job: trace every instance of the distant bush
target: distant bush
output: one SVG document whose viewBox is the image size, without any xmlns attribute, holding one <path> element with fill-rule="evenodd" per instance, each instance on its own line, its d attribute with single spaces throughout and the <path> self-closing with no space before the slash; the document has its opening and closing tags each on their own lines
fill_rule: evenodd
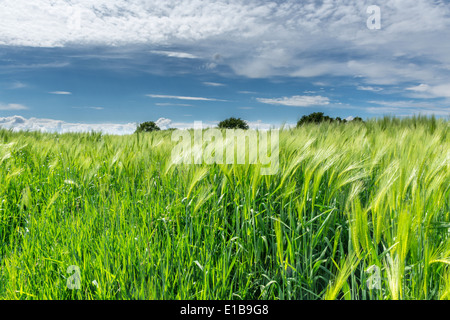
<svg viewBox="0 0 450 320">
<path fill-rule="evenodd" d="M 221 121 L 218 125 L 219 128 L 224 129 L 241 129 L 245 130 L 249 129 L 249 127 L 247 123 L 243 120 L 239 118 L 234 118 L 232 117 L 225 120 Z"/>
<path fill-rule="evenodd" d="M 324 113 L 322 112 L 316 112 L 309 115 L 303 115 L 301 119 L 297 122 L 297 126 L 300 126 L 304 124 L 311 123 L 315 123 L 317 124 L 323 122 L 331 122 L 335 119 L 333 119 L 328 116 L 324 116 Z"/>
<path fill-rule="evenodd" d="M 322 112 L 315 112 L 308 115 L 303 115 L 301 119 L 297 122 L 297 127 L 301 126 L 305 124 L 312 123 L 318 124 L 324 122 L 334 122 L 345 123 L 350 121 L 348 121 L 339 117 L 335 118 L 332 118 L 328 116 L 327 116 Z M 349 122 L 355 121 L 353 122 L 364 122 L 362 118 L 358 117 L 355 118 Z"/>
<path fill-rule="evenodd" d="M 144 122 L 139 125 L 136 130 L 135 133 L 146 132 L 158 131 L 161 130 L 156 124 L 155 122 L 151 121 L 146 121 L 148 122 Z"/>
</svg>

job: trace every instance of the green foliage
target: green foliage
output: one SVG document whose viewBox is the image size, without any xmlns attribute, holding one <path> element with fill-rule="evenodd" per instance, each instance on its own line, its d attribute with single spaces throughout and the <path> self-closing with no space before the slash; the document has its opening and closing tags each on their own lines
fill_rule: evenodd
<svg viewBox="0 0 450 320">
<path fill-rule="evenodd" d="M 259 166 L 250 165 L 172 165 L 171 153 L 175 143 L 171 139 L 171 132 L 164 130 L 143 135 L 116 136 L 92 134 L 48 134 L 0 130 L 0 299 L 247 299 L 411 299 L 450 299 L 450 211 L 449 122 L 442 119 L 416 118 L 368 120 L 365 125 L 306 124 L 296 129 L 280 131 L 280 171 L 272 176 L 261 176 Z M 79 266 L 81 274 L 81 290 L 67 289 L 68 266 Z M 367 270 L 379 270 L 381 289 L 371 289 L 366 285 L 374 273 Z"/>
<path fill-rule="evenodd" d="M 315 123 L 317 124 L 323 122 L 331 122 L 334 120 L 328 116 L 324 116 L 324 113 L 322 112 L 314 112 L 313 114 L 301 116 L 303 117 L 297 122 L 297 126 L 300 126 L 304 124 L 311 123 Z"/>
<path fill-rule="evenodd" d="M 232 117 L 225 120 L 221 121 L 218 125 L 219 128 L 224 129 L 241 129 L 245 130 L 249 129 L 249 127 L 247 123 L 243 120 L 240 118 L 236 118 Z"/>
<path fill-rule="evenodd" d="M 140 123 L 135 132 L 135 133 L 146 132 L 159 131 L 160 129 L 156 124 L 155 122 L 151 121 Z"/>
<path fill-rule="evenodd" d="M 306 124 L 312 123 L 317 124 L 325 122 L 331 123 L 333 122 L 344 123 L 348 122 L 348 121 L 339 117 L 335 118 L 330 118 L 332 117 L 327 116 L 322 112 L 315 112 L 308 115 L 303 115 L 301 119 L 297 122 L 297 127 L 299 127 Z M 362 118 L 358 117 L 356 117 L 350 122 L 364 122 Z"/>
</svg>

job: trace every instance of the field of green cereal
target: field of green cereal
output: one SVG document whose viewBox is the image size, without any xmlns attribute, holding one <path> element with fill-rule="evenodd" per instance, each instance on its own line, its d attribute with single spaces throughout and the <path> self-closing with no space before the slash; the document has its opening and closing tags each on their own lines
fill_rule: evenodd
<svg viewBox="0 0 450 320">
<path fill-rule="evenodd" d="M 383 299 L 450 299 L 450 145 L 448 120 L 416 117 L 403 119 L 385 118 L 361 123 L 306 125 L 299 128 L 280 130 L 279 172 L 271 176 L 263 176 L 256 165 L 172 165 L 172 131 L 122 136 L 91 134 L 51 134 L 0 130 L 0 299 Z M 78 266 L 81 279 L 79 290 L 68 288 L 69 266 Z"/>
</svg>

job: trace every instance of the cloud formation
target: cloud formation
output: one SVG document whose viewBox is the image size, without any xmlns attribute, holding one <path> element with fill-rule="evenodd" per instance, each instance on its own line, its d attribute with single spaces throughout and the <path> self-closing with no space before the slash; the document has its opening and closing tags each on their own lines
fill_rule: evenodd
<svg viewBox="0 0 450 320">
<path fill-rule="evenodd" d="M 74 109 L 85 109 L 100 110 L 104 110 L 104 108 L 102 107 L 71 107 Z"/>
<path fill-rule="evenodd" d="M 16 110 L 27 110 L 28 108 L 28 107 L 21 104 L 2 104 L 0 102 L 0 110 L 5 111 L 11 110 L 9 111 Z"/>
<path fill-rule="evenodd" d="M 28 87 L 26 86 L 28 85 L 24 83 L 19 81 L 15 81 L 15 82 L 11 84 L 10 89 L 20 89 Z"/>
<path fill-rule="evenodd" d="M 187 104 L 171 103 L 155 103 L 156 106 L 179 106 L 188 107 L 192 106 L 191 104 Z"/>
<path fill-rule="evenodd" d="M 412 100 L 383 101 L 367 101 L 371 104 L 373 104 L 377 106 L 364 108 L 369 113 L 381 115 L 382 114 L 393 114 L 401 116 L 408 116 L 422 114 L 420 115 L 425 115 L 446 116 L 450 117 L 450 106 L 446 105 L 437 104 L 436 102 L 432 102 Z"/>
<path fill-rule="evenodd" d="M 100 124 L 70 123 L 63 121 L 50 119 L 32 118 L 27 119 L 21 116 L 17 116 L 5 117 L 0 117 L 0 128 L 9 129 L 16 131 L 36 131 L 57 133 L 80 132 L 92 132 L 90 131 L 102 132 L 106 134 L 117 134 L 115 135 L 131 134 L 135 131 L 137 123 L 119 124 L 114 124 L 110 123 Z"/>
<path fill-rule="evenodd" d="M 54 92 L 49 92 L 50 94 L 61 95 L 70 95 L 73 93 L 66 91 L 52 91 Z"/>
<path fill-rule="evenodd" d="M 220 0 L 212 2 L 193 0 L 154 0 L 150 2 L 138 0 L 80 0 L 74 1 L 17 0 L 13 1 L 2 1 L 0 13 L 0 45 L 11 46 L 51 47 L 98 45 L 113 46 L 148 45 L 156 49 L 151 52 L 175 58 L 188 59 L 205 59 L 205 68 L 214 69 L 217 65 L 224 64 L 230 67 L 236 74 L 252 78 L 279 76 L 305 77 L 330 76 L 344 76 L 357 77 L 364 83 L 374 85 L 407 83 L 426 83 L 435 86 L 447 79 L 450 68 L 449 45 L 444 42 L 450 28 L 450 6 L 448 1 L 411 0 L 390 0 L 381 2 L 382 30 L 368 30 L 366 22 L 369 16 L 366 10 L 374 2 L 367 0 L 308 0 L 260 1 Z"/>
<path fill-rule="evenodd" d="M 69 123 L 64 121 L 51 119 L 33 118 L 26 119 L 25 117 L 15 115 L 10 117 L 0 117 L 0 128 L 6 129 L 10 129 L 14 131 L 38 131 L 46 133 L 60 133 L 58 134 L 76 132 L 101 132 L 105 134 L 121 135 L 134 134 L 138 123 L 117 124 L 111 123 L 96 124 L 76 123 Z M 166 118 L 159 118 L 155 123 L 163 130 L 171 128 L 185 129 L 194 128 L 194 122 L 174 122 L 170 119 Z M 258 120 L 247 122 L 251 129 L 267 130 L 273 128 L 280 128 L 282 124 L 275 125 Z M 217 127 L 217 122 L 213 121 L 206 121 L 201 123 L 203 128 Z M 295 124 L 284 123 L 285 127 L 290 127 L 295 126 Z"/>
<path fill-rule="evenodd" d="M 151 53 L 156 54 L 163 55 L 169 57 L 179 58 L 190 59 L 198 59 L 199 57 L 189 53 L 182 52 L 164 51 L 152 50 Z"/>
<path fill-rule="evenodd" d="M 257 101 L 267 104 L 277 105 L 281 105 L 293 107 L 304 107 L 324 105 L 328 105 L 330 100 L 326 97 L 320 96 L 294 96 L 290 97 L 276 98 L 271 99 L 261 98 L 257 98 Z"/>
<path fill-rule="evenodd" d="M 432 86 L 425 84 L 421 84 L 417 86 L 407 88 L 406 90 L 412 91 L 416 94 L 412 95 L 417 98 L 450 98 L 450 83 L 446 84 L 442 84 L 434 86 Z"/>
<path fill-rule="evenodd" d="M 159 118 L 155 123 L 159 128 L 163 130 L 168 129 L 169 129 L 172 122 L 172 120 L 165 118 Z"/>
<path fill-rule="evenodd" d="M 167 99 L 187 100 L 194 101 L 223 101 L 225 100 L 213 99 L 215 98 L 196 97 L 183 96 L 163 95 L 149 94 L 145 96 L 147 96 L 152 98 Z"/>
<path fill-rule="evenodd" d="M 203 82 L 204 85 L 214 87 L 220 87 L 225 86 L 225 84 L 214 82 Z"/>
<path fill-rule="evenodd" d="M 359 86 L 358 85 L 357 90 L 364 91 L 378 92 L 383 91 L 383 88 L 378 87 L 366 86 Z"/>
</svg>

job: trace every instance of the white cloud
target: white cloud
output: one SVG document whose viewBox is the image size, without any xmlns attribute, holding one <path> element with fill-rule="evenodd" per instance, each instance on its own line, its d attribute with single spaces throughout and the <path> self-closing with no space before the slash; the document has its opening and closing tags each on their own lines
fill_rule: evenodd
<svg viewBox="0 0 450 320">
<path fill-rule="evenodd" d="M 429 91 L 430 88 L 431 87 L 425 84 L 420 84 L 420 85 L 412 87 L 406 88 L 406 90 L 408 90 L 418 92 L 425 92 Z"/>
<path fill-rule="evenodd" d="M 160 106 L 180 106 L 189 107 L 193 105 L 189 104 L 184 104 L 168 103 L 155 103 L 155 105 Z"/>
<path fill-rule="evenodd" d="M 71 108 L 78 109 L 87 109 L 100 110 L 104 110 L 104 108 L 102 107 L 73 107 Z"/>
<path fill-rule="evenodd" d="M 0 70 L 0 74 L 7 73 L 16 73 L 20 71 L 21 71 L 50 68 L 61 68 L 69 66 L 71 64 L 68 62 L 51 62 L 51 63 L 29 64 L 23 64 L 25 63 L 17 64 L 4 64 Z M 0 36 L 1 34 L 1 26 L 0 28 Z M 1 10 L 0 13 L 1 15 Z M 1 25 L 1 20 L 0 23 Z"/>
<path fill-rule="evenodd" d="M 107 123 L 101 124 L 70 123 L 59 120 L 36 118 L 31 118 L 27 119 L 16 115 L 17 116 L 5 117 L 0 117 L 0 128 L 12 129 L 15 131 L 25 130 L 47 132 L 65 133 L 72 132 L 88 132 L 93 131 L 102 132 L 106 134 L 115 134 L 119 135 L 128 134 L 132 134 L 136 129 L 136 123 L 120 124 Z"/>
<path fill-rule="evenodd" d="M 443 97 L 450 98 L 450 84 L 446 84 L 444 85 L 438 85 L 431 88 L 431 93 L 435 95 L 437 97 Z"/>
<path fill-rule="evenodd" d="M 133 134 L 135 131 L 138 123 L 128 123 L 124 124 L 110 123 L 98 123 L 94 124 L 80 123 L 71 123 L 59 120 L 36 118 L 31 118 L 27 119 L 21 116 L 16 115 L 9 117 L 0 117 L 0 128 L 11 129 L 14 131 L 37 131 L 55 133 L 84 132 L 89 132 L 93 131 L 97 132 L 101 132 L 105 134 L 122 135 Z M 170 119 L 164 118 L 160 118 L 154 122 L 163 130 L 171 128 L 185 129 L 194 128 L 194 122 L 174 122 Z M 260 120 L 256 121 L 248 121 L 249 127 L 252 129 L 266 130 L 272 128 L 280 128 L 282 124 L 275 124 L 265 123 Z M 202 127 L 205 128 L 217 127 L 218 121 L 202 121 Z M 296 124 L 285 124 L 285 127 L 294 126 Z M 191 115 L 183 115 L 190 118 Z"/>
<path fill-rule="evenodd" d="M 134 134 L 138 123 L 128 123 L 124 124 L 110 123 L 98 123 L 94 124 L 80 123 L 71 123 L 59 120 L 38 118 L 26 118 L 16 115 L 9 117 L 0 117 L 0 128 L 11 129 L 14 131 L 37 131 L 51 133 L 89 132 L 93 131 L 97 132 L 101 132 L 105 134 L 121 135 Z M 194 127 L 194 121 L 190 122 L 174 122 L 170 119 L 166 118 L 160 118 L 154 122 L 163 130 L 171 128 L 188 129 Z M 280 128 L 283 124 L 272 124 L 259 121 L 247 121 L 251 129 L 266 130 L 272 128 Z M 217 121 L 202 121 L 202 128 L 216 127 L 218 123 Z M 294 126 L 296 124 L 285 124 L 285 127 Z M 189 117 L 192 115 L 184 115 Z"/>
<path fill-rule="evenodd" d="M 321 105 L 329 105 L 329 98 L 321 96 L 293 96 L 291 97 L 287 97 L 270 99 L 262 98 L 257 98 L 257 101 L 268 104 L 277 105 L 281 105 L 295 107 L 305 107 Z"/>
<path fill-rule="evenodd" d="M 180 42 L 199 40 L 220 35 L 231 32 L 245 37 L 257 35 L 259 32 L 257 27 L 261 25 L 261 18 L 267 17 L 272 11 L 274 4 L 259 4 L 255 1 L 245 4 L 235 1 L 228 1 L 206 2 L 191 0 L 180 1 L 174 0 L 154 0 L 150 2 L 135 0 L 98 0 L 94 3 L 88 0 L 50 2 L 46 0 L 36 0 L 31 4 L 26 0 L 17 0 L 13 2 L 2 2 L 2 9 L 0 15 L 1 44 L 23 46 L 56 47 L 74 43 L 118 45 L 133 43 L 168 44 L 176 40 Z"/>
<path fill-rule="evenodd" d="M 394 101 L 368 101 L 368 102 L 379 106 L 374 107 L 368 107 L 364 109 L 369 113 L 381 115 L 386 114 L 393 114 L 401 116 L 407 116 L 417 114 L 427 115 L 446 116 L 450 116 L 450 107 L 440 104 L 430 102 L 413 100 L 407 101 L 399 100 Z"/>
<path fill-rule="evenodd" d="M 160 51 L 154 50 L 150 52 L 152 53 L 162 55 L 169 57 L 179 58 L 192 59 L 197 59 L 200 58 L 192 54 L 183 52 L 162 51 Z"/>
<path fill-rule="evenodd" d="M 369 107 L 364 109 L 365 111 L 372 114 L 381 115 L 391 114 L 397 116 L 401 116 L 424 115 L 433 115 L 437 116 L 450 117 L 450 108 L 434 109 L 422 109 L 406 108 L 384 107 Z"/>
<path fill-rule="evenodd" d="M 388 107 L 403 108 L 412 108 L 410 107 L 419 108 L 432 108 L 436 106 L 434 103 L 411 100 L 408 101 L 406 100 L 387 101 L 381 100 L 383 101 L 372 100 L 374 101 L 368 101 L 369 103 L 374 104 L 380 105 Z"/>
<path fill-rule="evenodd" d="M 238 93 L 245 94 L 257 94 L 257 92 L 249 91 L 238 91 Z"/>
<path fill-rule="evenodd" d="M 172 120 L 165 118 L 159 118 L 155 123 L 160 129 L 164 130 L 170 128 L 170 126 L 172 122 Z"/>
<path fill-rule="evenodd" d="M 383 91 L 383 88 L 378 87 L 366 86 L 359 86 L 358 85 L 357 90 L 364 91 L 378 92 Z"/>
<path fill-rule="evenodd" d="M 418 98 L 450 98 L 450 83 L 446 84 L 442 84 L 434 86 L 432 86 L 425 84 L 421 84 L 417 86 L 407 88 L 406 90 L 412 91 L 416 93 L 412 96 Z"/>
<path fill-rule="evenodd" d="M 204 85 L 209 86 L 216 87 L 220 87 L 225 86 L 225 84 L 213 82 L 203 82 Z"/>
<path fill-rule="evenodd" d="M 87 0 L 67 1 L 29 0 L 1 1 L 0 20 L 0 45 L 11 46 L 54 47 L 81 45 L 94 45 L 117 46 L 147 45 L 153 47 L 152 53 L 178 58 L 192 59 L 199 58 L 207 60 L 204 65 L 212 69 L 221 64 L 229 66 L 236 74 L 253 78 L 279 76 L 307 77 L 326 76 L 341 76 L 360 77 L 366 85 L 382 85 L 417 82 L 437 86 L 441 83 L 447 83 L 450 64 L 449 46 L 442 40 L 448 38 L 450 7 L 447 1 L 411 0 L 390 0 L 380 3 L 382 15 L 382 29 L 374 31 L 366 28 L 368 1 L 348 0 L 286 0 L 282 1 L 238 0 L 220 0 L 212 2 L 193 0 L 98 0 L 94 2 Z M 221 58 L 211 60 L 214 55 Z"/>
<path fill-rule="evenodd" d="M 15 81 L 17 82 L 12 83 L 10 87 L 10 89 L 19 89 L 26 88 L 28 85 L 19 81 Z"/>
<path fill-rule="evenodd" d="M 54 92 L 49 92 L 50 94 L 61 95 L 69 95 L 73 94 L 71 92 L 63 91 L 52 91 Z"/>
<path fill-rule="evenodd" d="M 0 104 L 0 110 L 4 111 L 11 110 L 27 110 L 28 108 L 28 107 L 21 104 L 9 104 L 3 105 L 5 104 Z"/>
<path fill-rule="evenodd" d="M 147 94 L 146 96 L 153 98 L 166 99 L 176 99 L 181 100 L 200 101 L 225 101 L 223 100 L 215 99 L 211 98 L 197 97 L 181 96 L 165 95 Z"/>
</svg>

